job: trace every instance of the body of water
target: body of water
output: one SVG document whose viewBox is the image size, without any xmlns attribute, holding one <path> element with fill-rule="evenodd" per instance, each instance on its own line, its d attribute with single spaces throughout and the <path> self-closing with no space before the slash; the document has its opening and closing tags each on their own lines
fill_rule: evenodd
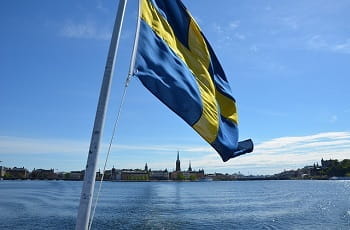
<svg viewBox="0 0 350 230">
<path fill-rule="evenodd" d="M 230 182 L 104 182 L 101 195 L 100 201 L 97 207 L 92 229 L 257 229 L 329 229 L 346 230 L 350 229 L 350 181 L 233 181 Z M 64 181 L 0 181 L 0 229 L 74 229 L 82 182 Z"/>
</svg>

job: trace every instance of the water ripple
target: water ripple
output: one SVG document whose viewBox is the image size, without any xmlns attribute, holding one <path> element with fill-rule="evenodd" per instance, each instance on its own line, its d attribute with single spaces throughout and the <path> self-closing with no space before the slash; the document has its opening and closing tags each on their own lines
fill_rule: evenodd
<svg viewBox="0 0 350 230">
<path fill-rule="evenodd" d="M 219 229 L 264 229 L 268 230 L 281 229 L 350 229 L 350 200 L 349 193 L 350 183 L 345 182 L 319 181 L 252 181 L 248 182 L 174 183 L 170 182 L 144 183 L 105 183 L 101 193 L 100 201 L 97 207 L 93 225 L 93 229 Z M 82 182 L 46 181 L 0 181 L 0 190 L 4 195 L 0 196 L 0 229 L 73 229 L 74 227 Z"/>
</svg>

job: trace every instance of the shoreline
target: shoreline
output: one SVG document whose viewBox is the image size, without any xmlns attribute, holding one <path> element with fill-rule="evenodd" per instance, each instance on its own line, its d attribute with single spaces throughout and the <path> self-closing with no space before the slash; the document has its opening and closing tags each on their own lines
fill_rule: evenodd
<svg viewBox="0 0 350 230">
<path fill-rule="evenodd" d="M 284 178 L 278 179 L 280 178 L 256 178 L 252 179 L 248 178 L 240 178 L 232 180 L 105 180 L 102 182 L 129 182 L 127 183 L 134 182 L 216 182 L 221 181 L 219 182 L 232 181 L 289 181 L 287 180 L 294 181 L 298 180 L 303 181 L 313 181 L 317 180 L 322 181 L 328 180 L 332 181 L 337 180 L 337 181 L 342 180 L 350 180 L 350 177 L 333 177 L 329 178 L 309 178 L 305 179 L 293 178 L 287 178 L 289 179 Z M 18 178 L 16 179 L 8 179 L 0 178 L 0 181 L 75 181 L 79 181 L 83 182 L 83 180 L 65 179 L 27 179 L 29 178 L 23 179 Z M 100 182 L 100 180 L 96 180 L 96 182 Z"/>
</svg>

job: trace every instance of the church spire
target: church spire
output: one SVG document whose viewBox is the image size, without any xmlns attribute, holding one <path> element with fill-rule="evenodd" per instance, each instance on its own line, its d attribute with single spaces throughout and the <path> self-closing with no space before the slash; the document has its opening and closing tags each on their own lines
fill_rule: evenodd
<svg viewBox="0 0 350 230">
<path fill-rule="evenodd" d="M 189 162 L 189 166 L 188 171 L 191 172 L 192 171 L 191 162 L 190 160 Z"/>
<path fill-rule="evenodd" d="M 176 167 L 176 171 L 181 171 L 180 163 L 179 154 L 179 150 L 177 153 Z"/>
</svg>

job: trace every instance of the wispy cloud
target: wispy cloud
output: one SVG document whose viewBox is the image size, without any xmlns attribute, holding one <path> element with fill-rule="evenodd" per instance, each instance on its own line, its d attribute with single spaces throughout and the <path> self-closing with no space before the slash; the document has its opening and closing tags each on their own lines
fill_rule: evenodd
<svg viewBox="0 0 350 230">
<path fill-rule="evenodd" d="M 236 38 L 240 40 L 245 40 L 246 36 L 243 34 L 239 33 L 235 33 L 234 36 Z"/>
<path fill-rule="evenodd" d="M 110 39 L 111 35 L 111 32 L 104 26 L 98 26 L 95 22 L 86 20 L 88 21 L 86 21 L 77 23 L 78 22 L 67 21 L 63 26 L 60 31 L 60 35 L 67 38 L 72 38 L 89 39 L 106 40 Z"/>
<path fill-rule="evenodd" d="M 337 52 L 341 52 L 350 54 L 350 39 L 347 39 L 347 40 L 334 45 L 333 50 Z"/>
<path fill-rule="evenodd" d="M 300 136 L 280 137 L 264 141 L 256 144 L 254 152 L 230 160 L 230 161 L 223 163 L 218 154 L 208 145 L 187 146 L 163 145 L 113 145 L 112 152 L 120 152 L 127 154 L 130 152 L 138 153 L 139 152 L 153 154 L 169 155 L 171 159 L 174 157 L 174 150 L 179 150 L 183 153 L 181 157 L 183 164 L 191 160 L 193 168 L 203 168 L 208 172 L 218 171 L 231 173 L 240 171 L 244 173 L 265 174 L 270 174 L 279 172 L 285 169 L 293 169 L 318 162 L 321 158 L 328 159 L 342 159 L 349 158 L 350 150 L 350 132 L 326 132 L 305 136 Z M 86 141 L 81 141 L 46 139 L 41 139 L 0 136 L 0 154 L 52 154 L 69 153 L 86 155 L 89 143 Z M 164 158 L 158 159 L 152 154 L 150 165 L 154 168 L 160 168 L 171 167 L 174 163 L 168 161 Z M 140 162 L 128 162 L 128 167 L 140 167 Z M 102 149 L 106 149 L 108 144 L 103 144 Z"/>
<path fill-rule="evenodd" d="M 234 21 L 230 21 L 223 25 L 222 24 L 214 23 L 212 25 L 213 28 L 216 33 L 223 34 L 223 33 L 227 34 L 232 32 L 233 31 L 238 29 L 240 25 L 240 21 L 236 21 L 238 20 Z"/>
<path fill-rule="evenodd" d="M 293 30 L 297 30 L 299 28 L 299 24 L 297 18 L 293 16 L 291 16 L 282 18 L 281 19 L 282 24 L 283 24 L 289 28 Z"/>
<path fill-rule="evenodd" d="M 326 51 L 340 53 L 350 54 L 350 38 L 347 39 L 342 41 L 330 41 L 320 35 L 314 35 L 307 40 L 307 46 L 309 49 L 322 51 Z"/>
<path fill-rule="evenodd" d="M 220 48 L 227 47 L 227 44 L 231 44 L 233 40 L 238 40 L 242 41 L 246 40 L 246 35 L 241 32 L 240 33 L 239 27 L 240 29 L 240 21 L 236 20 L 232 21 L 228 21 L 227 23 L 223 24 L 213 23 L 212 25 L 212 29 L 216 35 L 217 39 L 217 42 L 220 47 Z"/>
<path fill-rule="evenodd" d="M 89 143 L 88 141 L 83 141 L 60 139 L 29 138 L 22 137 L 0 136 L 0 154 L 56 154 L 61 153 L 84 154 L 88 151 Z M 208 146 L 188 146 L 184 145 L 180 146 L 176 145 L 139 145 L 135 144 L 131 145 L 119 144 L 112 144 L 112 151 L 149 151 L 166 153 L 168 152 L 174 155 L 174 150 L 178 150 L 191 153 L 206 153 L 211 152 L 211 148 Z M 103 143 L 101 149 L 107 149 L 109 143 Z"/>
<path fill-rule="evenodd" d="M 113 150 L 115 151 L 134 150 L 150 151 L 166 153 L 166 152 L 171 154 L 174 155 L 174 151 L 177 150 L 190 153 L 208 153 L 212 152 L 211 148 L 208 146 L 189 146 L 183 145 L 179 147 L 178 145 L 118 145 L 118 144 L 113 146 Z"/>
<path fill-rule="evenodd" d="M 0 136 L 0 154 L 49 154 L 70 153 L 77 154 L 86 153 L 88 148 L 88 143 L 81 141 L 77 141 L 58 139 L 46 139 L 28 138 L 20 137 Z"/>
<path fill-rule="evenodd" d="M 240 25 L 240 21 L 236 21 L 238 20 L 229 22 L 229 28 L 233 30 L 237 29 L 239 26 Z"/>
<path fill-rule="evenodd" d="M 213 153 L 205 155 L 203 158 L 193 161 L 193 165 L 198 165 L 199 167 L 208 168 L 215 170 L 225 171 L 232 170 L 244 172 L 269 174 L 279 172 L 285 169 L 293 169 L 317 162 L 319 162 L 321 158 L 327 159 L 331 158 L 336 159 L 342 159 L 349 158 L 350 150 L 350 132 L 329 132 L 327 133 L 321 133 L 313 135 L 305 136 L 282 137 L 273 139 L 259 143 L 255 146 L 254 152 L 229 161 L 223 164 L 218 160 L 217 154 Z"/>
</svg>

